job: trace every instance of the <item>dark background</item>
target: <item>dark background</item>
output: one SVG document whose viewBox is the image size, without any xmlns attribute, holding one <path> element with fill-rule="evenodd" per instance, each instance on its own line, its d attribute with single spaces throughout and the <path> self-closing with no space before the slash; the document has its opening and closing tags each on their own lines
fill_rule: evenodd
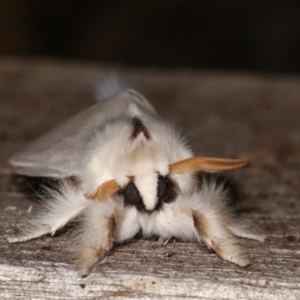
<svg viewBox="0 0 300 300">
<path fill-rule="evenodd" d="M 300 0 L 264 1 L 245 1 L 241 0 L 231 1 L 147 0 L 118 0 L 114 1 L 86 0 L 7 0 L 0 3 L 0 55 L 8 55 L 65 58 L 74 60 L 93 61 L 168 68 L 179 67 L 186 67 L 206 69 L 217 69 L 295 73 L 300 71 Z"/>
</svg>

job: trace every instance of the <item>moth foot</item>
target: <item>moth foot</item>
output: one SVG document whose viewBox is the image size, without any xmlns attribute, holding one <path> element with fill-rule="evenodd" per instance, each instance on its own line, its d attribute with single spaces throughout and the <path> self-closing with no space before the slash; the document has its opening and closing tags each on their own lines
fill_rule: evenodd
<svg viewBox="0 0 300 300">
<path fill-rule="evenodd" d="M 157 241 L 155 246 L 158 247 L 162 247 L 163 246 L 165 241 L 164 238 L 160 237 L 159 237 Z"/>
<path fill-rule="evenodd" d="M 227 259 L 229 261 L 239 266 L 240 267 L 245 267 L 249 265 L 250 265 L 250 261 L 248 257 L 245 255 L 242 256 L 238 255 L 240 256 L 232 256 Z"/>
<path fill-rule="evenodd" d="M 227 227 L 232 233 L 238 237 L 250 239 L 258 241 L 262 243 L 264 242 L 267 237 L 267 235 L 257 233 L 255 228 L 250 229 L 247 225 L 235 225 L 233 226 L 227 226 Z"/>
<path fill-rule="evenodd" d="M 27 241 L 29 238 L 26 236 L 9 236 L 8 238 L 7 236 L 7 241 L 10 243 L 15 243 Z"/>
<path fill-rule="evenodd" d="M 267 237 L 267 235 L 262 234 L 254 233 L 247 231 L 249 232 L 245 232 L 237 234 L 235 234 L 239 237 L 255 240 L 259 242 L 263 243 Z"/>
<path fill-rule="evenodd" d="M 78 269 L 79 276 L 84 277 L 88 276 L 94 266 L 99 260 L 103 255 L 103 252 L 95 247 L 81 247 L 81 248 L 77 250 L 74 254 L 75 262 Z"/>
<path fill-rule="evenodd" d="M 247 234 L 244 236 L 245 238 L 255 240 L 259 242 L 263 243 L 267 237 L 266 235 L 260 234 L 256 234 L 250 233 L 248 234 Z"/>
<path fill-rule="evenodd" d="M 224 245 L 218 245 L 213 247 L 214 249 L 222 259 L 229 261 L 241 267 L 245 267 L 249 265 L 250 265 L 250 261 L 245 251 L 239 246 L 235 244 L 228 244 Z"/>
<path fill-rule="evenodd" d="M 172 238 L 163 239 L 165 238 L 160 237 L 159 238 L 156 243 L 156 246 L 157 248 L 165 246 L 170 240 Z"/>
<path fill-rule="evenodd" d="M 78 273 L 81 278 L 85 278 L 86 277 L 90 274 L 92 267 L 86 266 L 88 267 L 82 267 L 82 268 L 78 270 Z"/>
<path fill-rule="evenodd" d="M 40 230 L 33 230 L 28 232 L 28 234 L 12 236 L 7 237 L 8 242 L 11 243 L 25 242 L 42 236 L 49 233 L 55 234 L 53 233 L 52 233 L 49 227 L 47 227 Z"/>
<path fill-rule="evenodd" d="M 10 243 L 18 243 L 25 242 L 32 239 L 36 238 L 36 236 L 34 235 L 20 235 L 18 236 L 11 236 L 7 237 L 7 241 Z"/>
</svg>

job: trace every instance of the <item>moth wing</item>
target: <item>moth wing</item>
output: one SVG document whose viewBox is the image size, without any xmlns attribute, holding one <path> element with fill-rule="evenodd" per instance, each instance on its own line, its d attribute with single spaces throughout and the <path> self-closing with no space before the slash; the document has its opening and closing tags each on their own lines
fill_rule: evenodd
<svg viewBox="0 0 300 300">
<path fill-rule="evenodd" d="M 85 110 L 33 141 L 16 153 L 11 156 L 10 163 L 14 168 L 16 173 L 23 175 L 44 177 L 61 178 L 78 175 L 79 171 L 79 163 L 83 158 L 84 147 L 92 137 L 95 131 L 110 119 L 122 116 L 130 116 L 138 110 L 141 114 L 156 114 L 155 110 L 151 104 L 140 94 L 133 90 L 127 90 L 112 97 Z"/>
</svg>

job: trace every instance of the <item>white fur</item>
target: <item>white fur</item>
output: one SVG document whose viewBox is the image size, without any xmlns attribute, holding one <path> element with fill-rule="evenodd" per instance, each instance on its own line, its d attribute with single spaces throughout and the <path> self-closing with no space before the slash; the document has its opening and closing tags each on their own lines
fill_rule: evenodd
<svg viewBox="0 0 300 300">
<path fill-rule="evenodd" d="M 22 228 L 23 235 L 9 238 L 9 242 L 22 242 L 48 233 L 53 234 L 73 219 L 77 220 L 79 224 L 73 234 L 73 244 L 76 249 L 77 260 L 81 275 L 86 276 L 92 267 L 111 247 L 114 241 L 118 243 L 131 238 L 141 231 L 146 238 L 154 235 L 167 239 L 174 237 L 189 241 L 204 241 L 207 246 L 214 249 L 220 256 L 241 266 L 246 266 L 249 262 L 245 254 L 236 244 L 235 235 L 255 239 L 262 241 L 263 237 L 252 233 L 238 223 L 233 217 L 226 205 L 227 196 L 222 186 L 217 186 L 214 181 L 204 181 L 200 190 L 193 174 L 169 174 L 169 165 L 193 156 L 192 152 L 186 144 L 184 140 L 175 128 L 152 114 L 143 112 L 136 104 L 132 103 L 128 115 L 115 119 L 111 119 L 94 133 L 90 140 L 87 140 L 80 164 L 79 177 L 80 183 L 77 187 L 65 181 L 60 185 L 59 192 L 49 191 L 49 197 L 43 201 L 44 210 L 33 219 L 26 228 Z M 117 181 L 122 190 L 132 179 L 139 192 L 147 212 L 138 211 L 135 206 L 125 206 L 123 197 L 114 195 L 105 199 L 92 200 L 85 198 L 94 193 L 101 184 L 113 179 Z M 158 202 L 157 195 L 158 175 L 169 176 L 178 186 L 177 196 L 172 203 L 163 204 L 162 210 L 154 210 Z M 150 139 L 142 132 L 132 139 L 133 129 L 132 118 L 138 116 L 150 135 Z"/>
<path fill-rule="evenodd" d="M 114 178 L 121 187 L 125 186 L 129 181 L 128 176 L 134 176 L 141 192 L 145 198 L 145 203 L 149 209 L 153 208 L 156 202 L 155 195 L 157 173 L 164 176 L 168 174 L 170 164 L 190 157 L 193 155 L 191 150 L 187 147 L 185 141 L 177 131 L 171 126 L 155 116 L 149 115 L 143 115 L 140 110 L 140 118 L 150 133 L 150 138 L 148 141 L 143 134 L 139 134 L 136 139 L 131 140 L 132 128 L 132 118 L 127 118 L 112 120 L 108 123 L 96 133 L 91 141 L 87 146 L 79 178 L 81 180 L 84 193 L 90 193 L 103 183 Z M 191 175 L 177 175 L 179 186 L 184 192 L 189 189 L 194 182 Z M 181 176 L 182 181 L 178 180 Z"/>
<path fill-rule="evenodd" d="M 53 235 L 56 231 L 64 226 L 78 215 L 92 203 L 87 200 L 82 192 L 71 185 L 66 181 L 62 181 L 60 185 L 59 191 L 52 190 L 48 189 L 48 195 L 41 197 L 44 208 L 36 217 L 35 219 L 28 221 L 28 226 L 22 229 L 21 227 L 22 235 L 9 238 L 9 242 L 21 242 L 44 235 L 45 234 L 49 233 Z"/>
<path fill-rule="evenodd" d="M 204 181 L 201 188 L 188 193 L 180 193 L 175 201 L 164 205 L 162 210 L 147 213 L 138 211 L 135 206 L 124 206 L 122 197 L 111 197 L 98 201 L 87 200 L 81 190 L 65 182 L 61 186 L 59 192 L 50 192 L 51 198 L 44 202 L 44 211 L 31 221 L 29 227 L 22 230 L 25 235 L 9 239 L 10 242 L 20 242 L 35 238 L 47 233 L 53 234 L 68 222 L 76 217 L 79 225 L 72 235 L 73 239 L 72 243 L 75 247 L 75 251 L 80 274 L 84 276 L 88 275 L 92 267 L 112 245 L 113 242 L 122 242 L 133 237 L 141 230 L 145 237 L 158 236 L 166 240 L 173 237 L 188 241 L 204 241 L 208 247 L 216 250 L 221 257 L 242 266 L 249 264 L 246 254 L 237 244 L 234 235 L 263 241 L 263 237 L 248 231 L 240 225 L 232 216 L 226 205 L 227 196 L 222 186 L 217 186 L 214 181 L 208 182 Z M 204 237 L 197 231 L 194 218 L 195 212 L 203 218 L 207 233 Z M 112 217 L 115 221 L 114 236 L 107 240 L 110 234 L 109 223 Z M 102 252 L 98 252 L 102 247 L 103 243 L 105 247 Z M 218 252 L 219 248 L 223 250 Z"/>
</svg>

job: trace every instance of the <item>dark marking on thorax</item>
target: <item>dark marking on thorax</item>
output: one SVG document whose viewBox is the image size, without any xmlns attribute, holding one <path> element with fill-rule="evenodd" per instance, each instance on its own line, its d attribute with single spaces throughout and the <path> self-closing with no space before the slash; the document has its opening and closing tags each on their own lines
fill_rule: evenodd
<svg viewBox="0 0 300 300">
<path fill-rule="evenodd" d="M 118 195 L 122 197 L 124 202 L 124 206 L 135 206 L 138 211 L 142 213 L 146 213 L 149 214 L 155 211 L 158 211 L 164 208 L 164 204 L 170 203 L 176 200 L 178 193 L 178 187 L 176 183 L 170 178 L 168 176 L 164 177 L 159 174 L 157 185 L 157 202 L 156 206 L 154 210 L 150 211 L 146 209 L 142 198 L 136 186 L 132 181 L 127 185 L 119 191 Z"/>
<path fill-rule="evenodd" d="M 137 117 L 134 117 L 132 121 L 133 126 L 133 130 L 131 136 L 132 139 L 138 138 L 136 137 L 142 132 L 148 141 L 150 139 L 150 135 L 148 130 L 141 120 Z"/>
</svg>

